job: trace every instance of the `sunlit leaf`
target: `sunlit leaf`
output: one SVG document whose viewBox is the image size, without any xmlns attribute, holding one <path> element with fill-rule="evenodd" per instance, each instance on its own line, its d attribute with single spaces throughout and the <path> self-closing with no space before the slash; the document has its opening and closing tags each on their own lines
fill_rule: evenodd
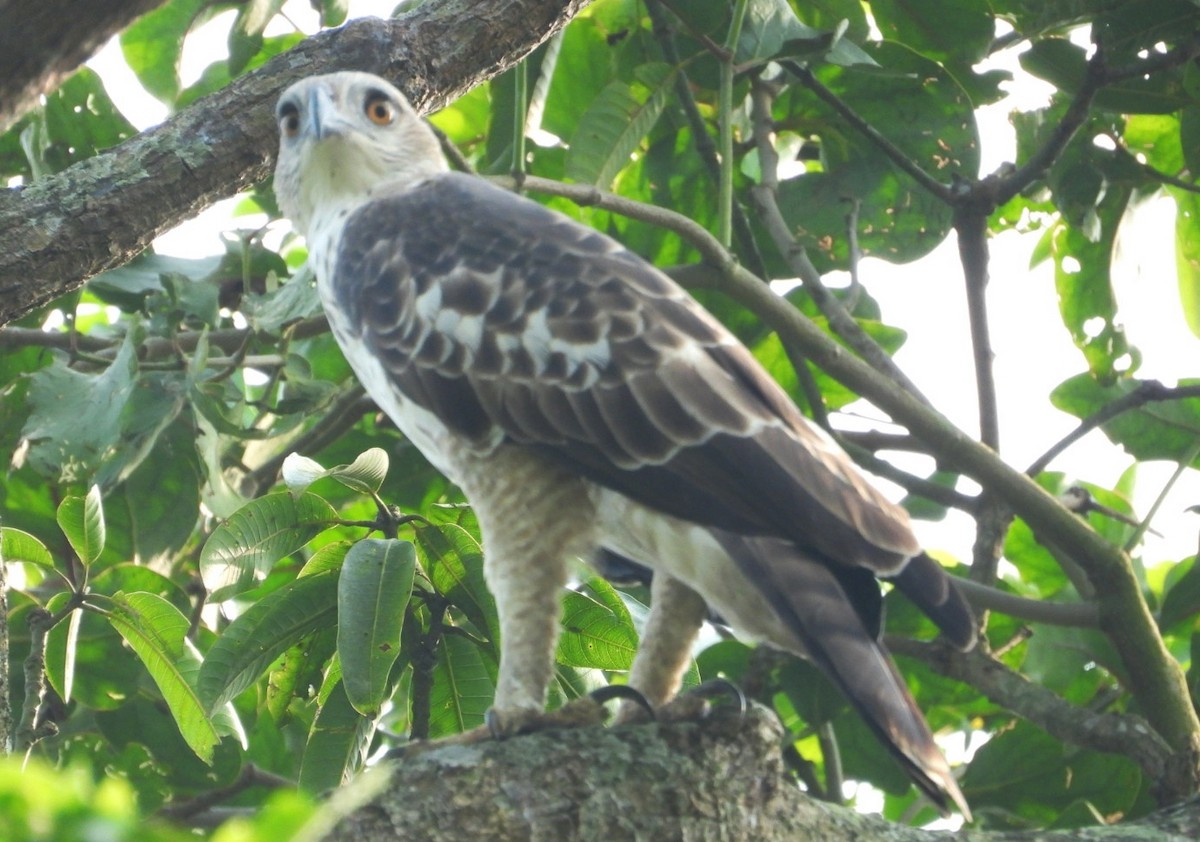
<svg viewBox="0 0 1200 842">
<path fill-rule="evenodd" d="M 324 499 L 308 492 L 295 499 L 287 491 L 268 495 L 249 502 L 213 531 L 200 556 L 200 569 L 211 600 L 219 602 L 247 588 L 256 580 L 261 580 L 277 561 L 298 549 L 330 525 L 338 515 Z"/>
<path fill-rule="evenodd" d="M 58 522 L 80 561 L 86 566 L 95 561 L 103 551 L 106 541 L 106 532 L 103 508 L 99 486 L 92 485 L 85 497 L 71 496 L 64 498 L 58 509 Z"/>
<path fill-rule="evenodd" d="M 210 764 L 213 758 L 213 749 L 219 738 L 189 679 L 199 669 L 201 658 L 186 636 L 190 623 L 180 611 L 158 595 L 143 593 L 128 593 L 115 595 L 109 620 L 139 657 L 150 673 L 168 705 L 182 735 L 197 756 Z"/>
</svg>

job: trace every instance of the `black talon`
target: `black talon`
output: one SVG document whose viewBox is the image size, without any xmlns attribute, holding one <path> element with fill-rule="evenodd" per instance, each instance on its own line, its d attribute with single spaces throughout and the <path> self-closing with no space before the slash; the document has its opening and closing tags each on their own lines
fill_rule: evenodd
<svg viewBox="0 0 1200 842">
<path fill-rule="evenodd" d="M 590 692 L 587 696 L 601 705 L 616 699 L 632 701 L 644 710 L 652 720 L 656 719 L 656 714 L 653 707 L 644 695 L 629 685 L 612 684 Z"/>
<path fill-rule="evenodd" d="M 748 703 L 745 695 L 739 686 L 733 682 L 723 678 L 712 678 L 704 681 L 686 691 L 686 695 L 694 695 L 707 700 L 717 699 L 723 697 L 731 698 L 737 707 L 739 717 L 744 717 L 748 709 Z"/>
</svg>

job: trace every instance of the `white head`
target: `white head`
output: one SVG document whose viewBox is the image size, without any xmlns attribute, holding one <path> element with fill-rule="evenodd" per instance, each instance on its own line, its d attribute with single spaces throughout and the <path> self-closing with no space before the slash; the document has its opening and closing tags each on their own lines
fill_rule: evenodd
<svg viewBox="0 0 1200 842">
<path fill-rule="evenodd" d="M 280 148 L 273 185 L 281 209 L 307 238 L 329 215 L 352 209 L 383 189 L 402 190 L 448 168 L 436 137 L 396 87 L 376 75 L 358 72 L 340 72 L 306 78 L 285 90 L 275 111 L 280 132 Z"/>
</svg>

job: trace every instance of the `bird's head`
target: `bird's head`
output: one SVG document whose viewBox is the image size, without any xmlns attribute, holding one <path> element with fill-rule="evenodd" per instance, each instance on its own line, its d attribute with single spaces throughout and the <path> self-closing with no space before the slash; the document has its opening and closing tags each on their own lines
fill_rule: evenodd
<svg viewBox="0 0 1200 842">
<path fill-rule="evenodd" d="M 380 77 L 360 72 L 340 72 L 306 78 L 288 88 L 280 98 L 275 112 L 280 134 L 280 149 L 275 172 L 275 189 L 280 208 L 307 237 L 324 218 L 352 209 L 383 190 L 402 189 L 448 169 L 436 137 L 398 89 Z"/>
</svg>

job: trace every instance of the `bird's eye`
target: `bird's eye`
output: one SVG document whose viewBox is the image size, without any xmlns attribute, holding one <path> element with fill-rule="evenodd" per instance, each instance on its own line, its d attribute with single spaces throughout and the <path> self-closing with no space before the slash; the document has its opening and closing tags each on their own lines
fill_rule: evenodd
<svg viewBox="0 0 1200 842">
<path fill-rule="evenodd" d="M 374 91 L 368 95 L 365 104 L 365 115 L 375 124 L 381 126 L 388 126 L 395 120 L 395 110 L 389 99 L 382 92 Z"/>
<path fill-rule="evenodd" d="M 281 104 L 278 113 L 278 121 L 280 132 L 286 137 L 292 138 L 299 132 L 300 126 L 300 118 L 298 106 L 290 102 Z"/>
</svg>

